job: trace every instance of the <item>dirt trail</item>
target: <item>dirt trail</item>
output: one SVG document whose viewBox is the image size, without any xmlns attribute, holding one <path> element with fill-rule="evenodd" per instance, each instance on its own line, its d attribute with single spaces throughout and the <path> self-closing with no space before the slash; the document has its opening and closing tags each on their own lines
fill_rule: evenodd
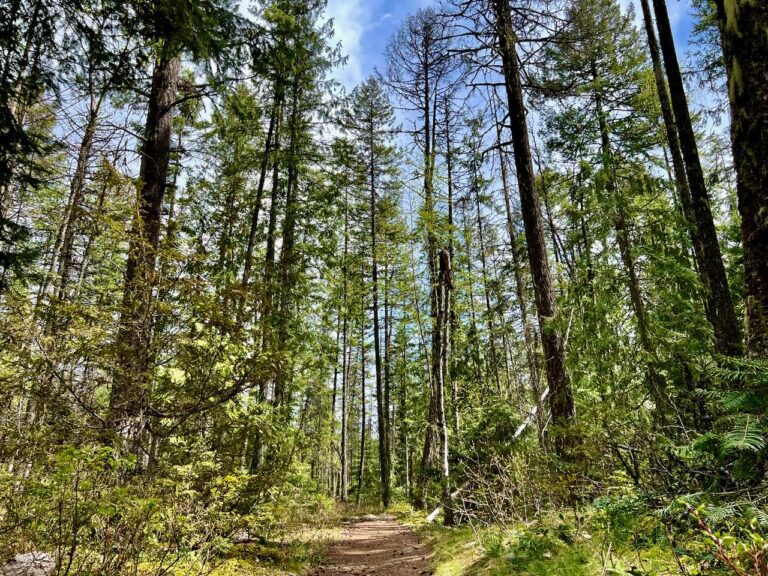
<svg viewBox="0 0 768 576">
<path fill-rule="evenodd" d="M 321 565 L 309 572 L 308 576 L 331 576 L 336 575 L 359 576 L 365 575 L 386 576 L 427 576 L 432 574 L 431 552 L 427 545 L 421 543 L 417 535 L 411 530 L 397 523 L 393 516 L 367 516 L 364 520 L 348 525 L 341 540 L 330 547 Z"/>
</svg>

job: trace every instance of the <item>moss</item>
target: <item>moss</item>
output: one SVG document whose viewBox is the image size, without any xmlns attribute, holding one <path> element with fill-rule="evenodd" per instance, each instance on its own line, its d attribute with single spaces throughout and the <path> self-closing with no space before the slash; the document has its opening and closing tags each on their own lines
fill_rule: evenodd
<svg viewBox="0 0 768 576">
<path fill-rule="evenodd" d="M 739 61 L 735 58 L 731 58 L 730 72 L 728 78 L 728 83 L 729 97 L 731 101 L 734 101 L 742 91 L 743 84 L 741 68 Z"/>
</svg>

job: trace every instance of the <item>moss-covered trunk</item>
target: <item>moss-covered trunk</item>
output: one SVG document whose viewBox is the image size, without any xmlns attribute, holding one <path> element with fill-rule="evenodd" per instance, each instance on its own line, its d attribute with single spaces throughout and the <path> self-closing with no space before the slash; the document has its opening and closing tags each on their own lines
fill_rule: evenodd
<svg viewBox="0 0 768 576">
<path fill-rule="evenodd" d="M 722 42 L 731 110 L 731 135 L 737 180 L 737 191 L 742 230 L 745 266 L 746 328 L 747 351 L 750 355 L 763 357 L 768 356 L 768 3 L 763 0 L 717 0 L 718 18 Z"/>
</svg>

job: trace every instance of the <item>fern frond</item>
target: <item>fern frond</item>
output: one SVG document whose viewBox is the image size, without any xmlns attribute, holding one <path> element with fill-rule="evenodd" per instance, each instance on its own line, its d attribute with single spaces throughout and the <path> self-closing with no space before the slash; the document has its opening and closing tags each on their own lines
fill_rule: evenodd
<svg viewBox="0 0 768 576">
<path fill-rule="evenodd" d="M 723 452 L 738 451 L 747 451 L 760 452 L 765 446 L 765 437 L 759 420 L 756 416 L 748 414 L 743 414 L 733 418 L 734 426 L 732 430 L 722 434 L 722 443 L 721 447 Z"/>
<path fill-rule="evenodd" d="M 751 408 L 753 394 L 743 391 L 733 392 L 723 394 L 719 400 L 722 407 L 728 411 L 743 411 Z"/>
<path fill-rule="evenodd" d="M 711 504 L 705 508 L 704 513 L 708 520 L 715 523 L 719 523 L 738 514 L 741 515 L 741 509 L 739 505 L 735 503 L 729 503 L 721 506 L 718 506 Z"/>
<path fill-rule="evenodd" d="M 762 359 L 748 358 L 729 358 L 722 359 L 718 366 L 715 367 L 713 371 L 716 377 L 728 382 L 741 384 L 752 387 L 763 387 L 768 385 L 768 361 Z"/>
</svg>

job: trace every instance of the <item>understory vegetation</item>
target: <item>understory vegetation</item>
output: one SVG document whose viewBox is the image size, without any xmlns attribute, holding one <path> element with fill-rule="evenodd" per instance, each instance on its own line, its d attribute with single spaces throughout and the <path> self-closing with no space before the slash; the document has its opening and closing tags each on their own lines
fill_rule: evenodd
<svg viewBox="0 0 768 576">
<path fill-rule="evenodd" d="M 288 575 L 316 566 L 344 524 L 369 512 L 394 513 L 431 543 L 438 575 L 768 575 L 768 33 L 768 3 L 761 0 L 692 0 L 680 23 L 666 0 L 447 0 L 402 13 L 403 5 L 354 4 L 379 24 L 361 28 L 361 45 L 387 34 L 379 65 L 353 87 L 338 81 L 348 61 L 329 14 L 326 0 L 103 0 L 0 0 L 0 566 L 24 553 L 46 554 L 57 576 Z"/>
</svg>

